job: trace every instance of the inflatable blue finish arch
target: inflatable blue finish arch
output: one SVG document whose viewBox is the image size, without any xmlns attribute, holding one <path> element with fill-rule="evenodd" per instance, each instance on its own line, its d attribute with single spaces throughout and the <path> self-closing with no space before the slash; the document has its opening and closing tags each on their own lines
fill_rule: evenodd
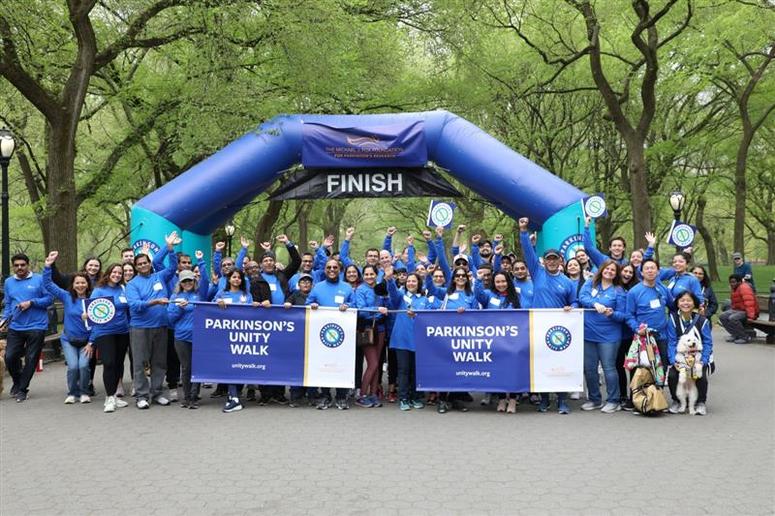
<svg viewBox="0 0 775 516">
<path fill-rule="evenodd" d="M 513 218 L 528 216 L 533 227 L 540 230 L 537 245 L 540 251 L 552 247 L 571 253 L 579 244 L 583 218 L 581 203 L 584 193 L 514 151 L 466 120 L 445 110 L 419 113 L 361 115 L 280 115 L 262 124 L 257 131 L 246 134 L 162 187 L 139 200 L 132 209 L 132 242 L 147 240 L 159 242 L 161 236 L 175 229 L 183 236 L 183 251 L 201 249 L 209 254 L 211 233 L 267 188 L 290 167 L 298 163 L 326 168 L 382 166 L 423 166 L 427 159 L 448 170 L 450 174 Z"/>
</svg>

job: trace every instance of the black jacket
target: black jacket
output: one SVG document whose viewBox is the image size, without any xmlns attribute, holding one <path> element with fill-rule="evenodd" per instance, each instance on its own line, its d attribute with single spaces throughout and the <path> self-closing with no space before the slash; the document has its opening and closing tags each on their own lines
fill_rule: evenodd
<svg viewBox="0 0 775 516">
<path fill-rule="evenodd" d="M 290 263 L 283 271 L 275 270 L 275 274 L 282 290 L 283 297 L 287 299 L 290 292 L 289 285 L 289 278 L 296 274 L 301 264 L 301 258 L 296 247 L 288 244 L 287 249 L 291 259 Z M 269 284 L 263 277 L 260 271 L 250 276 L 250 290 L 254 302 L 262 302 L 266 300 L 271 300 L 271 292 Z"/>
</svg>

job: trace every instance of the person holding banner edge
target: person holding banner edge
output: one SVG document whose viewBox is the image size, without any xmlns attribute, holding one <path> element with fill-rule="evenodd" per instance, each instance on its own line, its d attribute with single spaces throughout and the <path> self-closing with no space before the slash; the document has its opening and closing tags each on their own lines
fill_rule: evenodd
<svg viewBox="0 0 775 516">
<path fill-rule="evenodd" d="M 477 299 L 481 306 L 485 309 L 495 310 L 510 309 L 520 309 L 521 307 L 519 294 L 515 290 L 512 277 L 508 272 L 501 271 L 494 273 L 493 280 L 493 289 L 488 289 L 484 288 L 481 279 L 477 278 L 474 283 L 474 292 Z M 498 393 L 499 402 L 496 408 L 497 412 L 516 413 L 516 408 L 518 404 L 518 393 Z M 496 253 L 501 253 L 496 247 Z"/>
<path fill-rule="evenodd" d="M 397 377 L 398 387 L 399 406 L 400 410 L 405 411 L 412 409 L 422 409 L 425 405 L 416 389 L 416 372 L 414 330 L 414 310 L 425 310 L 437 307 L 434 303 L 427 298 L 421 288 L 421 280 L 416 273 L 408 274 L 405 288 L 399 288 L 394 278 L 394 270 L 391 266 L 383 271 L 389 294 L 389 308 L 400 311 L 396 315 L 390 345 L 395 351 L 398 367 L 398 373 Z M 380 313 L 387 315 L 387 307 L 381 307 Z"/>
<path fill-rule="evenodd" d="M 48 293 L 62 302 L 64 306 L 64 330 L 60 339 L 67 366 L 67 374 L 68 394 L 65 400 L 64 404 L 73 404 L 78 397 L 80 403 L 90 403 L 91 399 L 88 393 L 88 389 L 90 382 L 90 374 L 89 361 L 91 357 L 91 352 L 85 348 L 90 340 L 90 329 L 85 325 L 86 315 L 86 308 L 85 304 L 91 293 L 91 285 L 89 276 L 85 273 L 78 272 L 70 276 L 70 285 L 67 291 L 55 284 L 52 279 L 52 267 L 58 256 L 58 251 L 51 251 L 46 258 L 43 273 L 43 286 Z"/>
<path fill-rule="evenodd" d="M 360 383 L 361 395 L 356 402 L 359 406 L 367 408 L 383 406 L 377 393 L 378 387 L 378 368 L 381 356 L 383 352 L 385 337 L 384 317 L 385 313 L 374 312 L 383 305 L 381 297 L 376 295 L 375 290 L 377 275 L 377 267 L 370 265 L 365 265 L 362 270 L 363 282 L 355 291 L 355 306 L 359 309 L 358 318 L 358 331 L 362 332 L 371 326 L 371 343 L 367 342 L 360 346 L 362 355 L 359 359 L 356 352 L 356 360 L 361 360 L 365 357 L 367 364 Z"/>
<path fill-rule="evenodd" d="M 217 292 L 214 300 L 220 307 L 225 309 L 226 305 L 237 304 L 242 304 L 253 305 L 253 299 L 251 294 L 246 288 L 246 280 L 242 270 L 235 268 L 225 278 L 227 282 L 227 288 Z M 244 409 L 239 398 L 239 394 L 243 386 L 235 384 L 229 384 L 227 387 L 227 399 L 222 410 L 225 414 L 238 411 Z M 266 299 L 267 307 L 270 303 Z"/>
<path fill-rule="evenodd" d="M 167 308 L 169 322 L 174 331 L 174 344 L 181 366 L 181 379 L 183 390 L 183 400 L 180 404 L 181 408 L 197 409 L 200 384 L 191 382 L 192 344 L 192 334 L 194 303 L 198 301 L 206 301 L 209 286 L 207 281 L 197 281 L 195 275 L 192 271 L 184 270 L 179 273 L 179 281 L 172 298 Z M 206 279 L 207 275 L 207 267 L 203 259 L 204 254 L 198 249 L 195 254 L 200 272 Z"/>
<path fill-rule="evenodd" d="M 520 236 L 520 241 L 524 257 L 534 285 L 534 295 L 530 308 L 561 308 L 567 312 L 577 306 L 575 284 L 560 271 L 561 257 L 558 251 L 554 249 L 548 249 L 544 254 L 544 265 L 540 263 L 532 244 L 528 230 L 529 218 L 519 218 Z M 569 414 L 570 410 L 566 400 L 567 393 L 557 393 L 558 413 L 563 414 Z M 550 404 L 549 393 L 540 393 L 541 400 L 538 408 L 539 412 L 547 412 Z"/>
<path fill-rule="evenodd" d="M 104 324 L 95 324 L 92 329 L 87 347 L 88 352 L 93 353 L 92 348 L 99 351 L 103 367 L 103 383 L 106 394 L 104 406 L 104 412 L 109 413 L 114 412 L 116 408 L 125 408 L 129 403 L 116 396 L 123 376 L 123 365 L 130 343 L 128 311 L 129 307 L 123 282 L 123 266 L 117 262 L 107 267 L 92 294 L 93 298 L 102 297 L 111 298 L 115 311 L 112 319 Z"/>
<path fill-rule="evenodd" d="M 325 280 L 315 285 L 307 298 L 306 303 L 310 308 L 314 310 L 321 306 L 328 307 L 338 307 L 340 311 L 346 311 L 353 302 L 353 291 L 351 286 L 340 278 L 340 263 L 334 259 L 328 259 L 325 264 Z M 347 388 L 336 388 L 336 407 L 340 410 L 350 409 L 347 400 Z M 318 410 L 327 410 L 331 405 L 330 389 L 323 388 L 322 397 L 317 406 Z"/>
</svg>

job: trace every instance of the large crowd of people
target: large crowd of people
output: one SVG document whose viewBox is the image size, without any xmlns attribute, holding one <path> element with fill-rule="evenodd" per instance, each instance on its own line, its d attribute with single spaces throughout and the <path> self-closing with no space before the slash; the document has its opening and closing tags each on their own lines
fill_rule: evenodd
<svg viewBox="0 0 775 516">
<path fill-rule="evenodd" d="M 676 393 L 679 369 L 685 366 L 675 355 L 680 336 L 692 331 L 701 341 L 702 353 L 695 358 L 704 374 L 698 382 L 697 415 L 707 414 L 708 373 L 713 369 L 713 343 L 709 326 L 719 306 L 704 267 L 691 267 L 691 248 L 674 254 L 668 267 L 661 267 L 654 257 L 655 235 L 647 234 L 648 248 L 628 251 L 624 237 L 611 238 L 606 252 L 598 250 L 586 223 L 582 245 L 567 262 L 557 249 L 548 249 L 538 256 L 525 219 L 520 220 L 519 254 L 507 249 L 502 234 L 487 240 L 477 233 L 464 240 L 466 228 L 459 225 L 447 250 L 442 227 L 422 232 L 423 249 L 416 248 L 413 236 L 406 237 L 406 245 L 396 249 L 396 227 L 387 228 L 382 249 L 369 248 L 360 262 L 349 254 L 356 229 L 347 228 L 339 250 L 333 249 L 333 235 L 309 244 L 304 254 L 285 234 L 275 238 L 290 256 L 287 264 L 278 263 L 273 242 L 260 242 L 258 256 L 249 256 L 250 241 L 242 237 L 236 258 L 224 255 L 224 243 L 215 244 L 211 268 L 200 250 L 193 257 L 175 250 L 182 242 L 176 233 L 165 236 L 165 246 L 152 257 L 147 247 L 136 254 L 131 248 L 121 250 L 121 260 L 104 267 L 100 259 L 88 258 L 80 271 L 68 274 L 56 269 L 57 251 L 49 252 L 41 275 L 30 270 L 30 259 L 22 253 L 12 257 L 13 274 L 5 281 L 2 329 L 7 332 L 6 362 L 13 384 L 9 393 L 20 404 L 27 399 L 48 324 L 47 308 L 57 299 L 65 311 L 60 342 L 67 366 L 65 404 L 89 403 L 95 394 L 94 377 L 99 355 L 105 396 L 104 411 L 110 413 L 129 404 L 124 400 L 125 360 L 129 356 L 132 397 L 138 410 L 177 402 L 182 408 L 198 409 L 204 387 L 213 388 L 210 398 L 224 398 L 223 412 L 237 412 L 248 402 L 347 410 L 352 402 L 367 409 L 394 402 L 404 411 L 435 405 L 437 412 L 466 411 L 473 398 L 466 392 L 420 392 L 416 389 L 413 320 L 417 310 L 493 310 L 539 308 L 584 309 L 584 375 L 588 399 L 579 408 L 608 414 L 633 409 L 624 362 L 634 336 L 648 334 L 655 341 L 661 358 L 659 376 L 668 380 L 671 414 L 681 410 Z M 355 390 L 299 387 L 232 385 L 202 386 L 191 381 L 192 328 L 195 303 L 204 301 L 260 307 L 305 305 L 313 309 L 324 306 L 358 310 L 358 337 L 366 342 L 356 347 Z M 750 340 L 743 327 L 744 319 L 756 316 L 749 276 L 731 275 L 732 307 L 719 318 L 736 343 Z M 539 412 L 547 412 L 553 398 L 560 414 L 569 414 L 569 393 L 484 393 L 482 404 L 495 402 L 497 412 L 515 413 L 520 402 L 536 405 Z M 95 296 L 112 296 L 116 314 L 106 325 L 89 324 L 84 302 Z M 605 400 L 599 387 L 605 383 Z"/>
</svg>

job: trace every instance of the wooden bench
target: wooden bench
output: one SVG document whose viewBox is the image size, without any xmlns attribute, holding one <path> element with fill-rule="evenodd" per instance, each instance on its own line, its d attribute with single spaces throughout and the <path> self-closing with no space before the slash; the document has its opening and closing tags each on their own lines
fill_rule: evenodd
<svg viewBox="0 0 775 516">
<path fill-rule="evenodd" d="M 760 314 L 760 318 L 756 320 L 749 319 L 745 322 L 749 327 L 754 328 L 766 334 L 766 343 L 771 344 L 775 344 L 775 313 L 771 312 L 769 307 L 770 299 L 769 295 L 757 294 L 756 296 Z M 767 314 L 769 314 L 768 319 L 762 319 L 761 317 Z"/>
</svg>

